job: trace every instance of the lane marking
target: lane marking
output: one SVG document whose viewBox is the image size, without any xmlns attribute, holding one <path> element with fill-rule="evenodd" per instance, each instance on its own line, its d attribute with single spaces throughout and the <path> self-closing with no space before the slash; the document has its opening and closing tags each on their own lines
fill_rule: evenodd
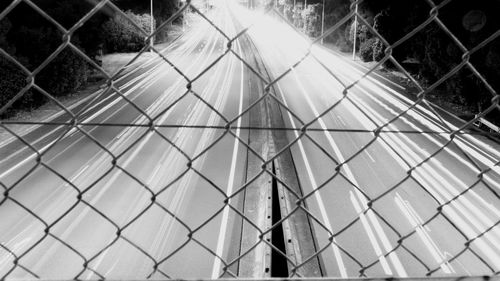
<svg viewBox="0 0 500 281">
<path fill-rule="evenodd" d="M 439 174 L 435 172 L 429 162 L 421 166 L 422 169 L 417 170 L 416 176 L 430 188 L 432 193 L 439 193 L 443 193 L 444 198 L 438 194 L 434 194 L 442 204 L 451 198 L 453 198 L 453 194 L 459 194 L 457 190 Z M 467 218 L 472 225 L 473 225 L 482 233 L 488 226 L 493 225 L 492 221 L 487 219 L 487 216 L 483 214 L 466 198 L 461 197 L 459 201 L 455 200 L 448 207 L 453 206 Z M 393 136 L 381 136 L 389 142 L 391 147 L 404 149 L 404 154 L 412 156 L 409 159 L 414 161 L 414 165 L 422 161 L 422 159 L 412 151 L 418 151 L 418 146 L 412 142 L 407 137 L 402 136 L 403 139 L 407 140 L 410 146 L 413 146 L 413 149 L 408 147 L 398 139 Z M 491 260 L 497 265 L 500 257 L 488 249 L 486 245 L 480 239 L 476 239 L 474 243 L 479 243 L 478 247 L 480 247 Z M 471 229 L 465 221 L 458 217 L 453 210 L 449 215 L 458 220 L 458 224 L 463 224 L 469 237 L 476 237 L 477 233 Z M 435 163 L 448 176 L 460 185 L 464 187 L 464 183 L 459 179 L 452 175 L 449 170 L 445 169 L 439 161 L 431 158 L 431 162 Z M 380 115 L 368 106 L 359 98 L 353 97 L 366 112 L 371 112 L 372 117 L 383 119 Z M 470 193 L 480 202 L 498 216 L 498 210 L 486 202 L 475 192 L 471 189 Z M 492 232 L 498 233 L 498 229 L 494 229 L 481 237 L 491 241 L 492 245 L 498 245 L 498 239 L 494 237 Z M 476 220 L 466 211 L 470 208 L 477 216 Z M 379 142 L 391 155 L 391 149 L 383 142 Z M 463 162 L 464 160 L 452 151 L 447 151 L 459 160 Z M 399 156 L 393 157 L 404 168 L 408 166 L 400 161 Z M 477 219 L 485 223 L 484 228 L 478 224 Z M 436 186 L 443 186 L 447 189 L 435 189 Z M 425 175 L 421 176 L 417 171 L 424 172 Z M 436 141 L 426 136 L 432 143 Z M 389 128 L 394 128 L 394 124 L 390 124 Z M 460 205 L 466 203 L 465 207 Z M 359 90 L 365 91 L 363 88 Z M 371 95 L 367 95 L 372 99 Z M 437 177 L 434 181 L 433 177 Z M 460 201 L 467 201 L 462 203 Z M 375 102 L 381 103 L 376 100 Z"/>
<path fill-rule="evenodd" d="M 376 163 L 376 161 L 369 152 L 368 150 L 365 150 L 364 153 L 373 163 Z"/>
<path fill-rule="evenodd" d="M 393 273 L 386 259 L 371 227 L 364 213 L 363 209 L 358 202 L 353 192 L 349 191 L 351 201 L 355 209 L 358 214 L 364 229 L 369 238 L 371 244 L 374 249 L 375 253 L 378 258 L 385 273 L 391 276 Z"/>
<path fill-rule="evenodd" d="M 221 265 L 221 260 L 217 257 L 222 257 L 227 229 L 229 217 L 229 208 L 226 204 L 223 211 L 221 226 L 219 232 L 217 243 L 216 252 L 216 256 L 214 257 L 214 261 L 211 278 L 215 279 L 219 278 L 219 274 Z M 238 138 L 235 138 L 233 148 L 231 164 L 230 173 L 228 181 L 227 186 L 226 196 L 231 195 L 233 191 L 237 157 L 238 153 L 240 132 L 242 117 L 240 117 L 237 122 L 237 127 L 236 134 Z M 242 61 L 240 61 L 241 70 L 240 83 L 240 99 L 238 109 L 238 115 L 241 115 L 243 107 L 244 91 L 244 66 Z M 239 41 L 236 41 L 238 49 L 242 54 L 242 50 Z M 230 204 L 231 200 L 229 199 L 227 204 Z"/>
<path fill-rule="evenodd" d="M 393 251 L 390 243 L 378 220 L 371 209 L 368 209 L 367 214 L 368 218 L 372 224 L 380 239 L 384 248 L 388 252 L 390 252 L 389 257 L 399 276 L 403 277 L 407 277 L 407 274 L 397 254 Z M 345 159 L 340 149 L 329 132 L 327 131 L 327 127 L 322 118 L 318 118 L 318 122 L 323 130 L 324 134 L 333 150 L 337 156 L 340 163 L 344 163 Z M 315 116 L 320 116 L 318 111 L 314 105 L 307 91 L 299 78 L 295 69 L 292 69 L 293 75 L 310 108 Z M 359 185 L 352 171 L 347 163 L 343 165 L 343 169 L 350 181 L 357 186 Z M 366 209 L 367 206 L 367 201 L 358 189 L 354 188 L 355 193 L 363 204 Z"/>
<path fill-rule="evenodd" d="M 416 212 L 409 203 L 404 201 L 399 193 L 397 191 L 394 199 L 396 204 L 400 209 L 407 219 L 413 229 L 415 229 L 417 234 L 436 262 L 440 266 L 444 273 L 450 274 L 455 272 L 453 268 L 446 259 L 446 257 L 441 251 L 437 245 L 430 236 L 424 228 Z"/>
<path fill-rule="evenodd" d="M 297 142 L 302 156 L 311 185 L 312 190 L 316 190 L 318 187 L 318 185 L 313 174 L 308 158 L 303 145 L 302 140 L 299 139 Z M 330 221 L 325 208 L 323 200 L 318 191 L 314 192 L 314 196 L 317 202 L 324 225 L 327 229 L 329 233 L 333 233 L 333 228 Z M 339 247 L 336 244 L 337 242 L 335 238 L 333 238 L 331 246 L 333 252 L 336 259 L 340 274 L 342 278 L 347 278 L 348 276 L 346 268 L 341 255 Z M 274 85 L 276 85 L 281 96 L 285 106 L 288 107 L 287 103 L 282 90 L 278 82 Z M 289 111 L 287 111 L 287 115 L 292 125 L 292 127 L 296 127 L 293 117 Z M 294 134 L 296 138 L 300 138 L 298 132 L 294 129 Z"/>
<path fill-rule="evenodd" d="M 62 240 L 64 237 L 68 236 L 70 232 L 72 232 L 76 225 L 80 223 L 80 222 L 88 212 L 88 211 L 86 208 L 72 223 L 66 230 L 63 234 Z M 103 195 L 106 190 L 107 189 L 103 189 L 91 200 L 91 204 L 95 203 Z M 163 116 L 162 121 L 163 121 L 167 118 L 168 114 L 165 114 L 165 116 Z M 44 259 L 40 259 L 37 264 L 42 264 Z M 160 100 L 161 101 L 167 97 L 163 97 L 163 99 L 158 100 L 156 104 L 160 104 Z M 101 160 L 96 161 L 98 162 L 102 162 L 104 158 L 101 155 Z M 194 67 L 195 63 L 194 61 L 191 65 L 191 68 Z M 112 146 L 117 146 L 120 144 L 118 143 Z M 181 78 L 179 78 L 179 83 L 177 84 L 180 84 Z M 199 59 L 203 57 L 200 54 Z M 53 248 L 54 244 L 51 248 L 52 250 Z M 82 171 L 81 173 L 78 174 L 82 174 Z M 46 257 L 48 256 L 47 254 Z M 104 254 L 103 257 L 104 259 Z"/>
<path fill-rule="evenodd" d="M 483 214 L 472 204 L 466 198 L 461 200 L 466 201 L 466 205 L 462 207 L 460 202 L 455 200 L 445 208 L 448 214 L 453 217 L 457 224 L 461 225 L 469 237 L 475 237 L 479 234 L 468 226 L 471 224 L 479 230 L 479 233 L 483 232 L 488 226 L 493 225 L 492 221 L 487 219 L 487 217 Z M 432 170 L 428 162 L 420 167 L 414 175 L 419 181 L 424 183 L 427 188 L 441 203 L 446 203 L 450 198 L 454 198 L 452 194 L 458 194 L 458 190 L 456 190 L 440 175 Z M 405 158 L 412 161 L 414 165 L 423 160 L 413 151 L 418 151 L 418 146 L 403 135 L 401 136 L 413 149 L 409 147 L 399 139 L 391 135 L 380 136 L 389 143 L 379 142 L 392 156 L 394 154 L 390 147 L 402 149 L 404 154 L 409 156 Z M 479 238 L 474 241 L 483 252 L 494 263 L 497 268 L 500 268 L 500 256 L 494 253 L 488 245 Z M 372 117 L 381 123 L 382 117 L 368 106 L 361 100 L 354 97 L 356 101 L 365 111 L 371 113 Z M 482 238 L 491 241 L 492 245 L 499 245 L 497 238 L 493 237 L 491 231 L 498 232 L 498 230 L 494 229 L 484 235 Z M 477 218 L 487 224 L 485 227 L 481 227 L 476 220 L 471 219 L 472 216 L 467 212 L 467 209 L 472 209 L 472 212 L 477 214 Z M 460 185 L 464 184 L 447 170 L 443 168 L 441 164 L 437 164 L 445 174 L 456 181 Z M 394 155 L 394 159 L 404 168 L 408 168 L 408 165 L 401 161 L 400 156 Z M 464 221 L 450 206 L 454 207 L 468 219 L 470 223 Z M 475 196 L 480 202 L 485 200 L 476 194 Z M 444 186 L 447 190 L 434 188 L 438 186 Z M 435 159 L 431 159 L 432 162 L 440 163 Z M 499 211 L 494 209 L 490 210 L 496 213 Z M 484 205 L 490 208 L 494 207 L 490 205 Z M 390 128 L 395 125 L 390 124 Z M 475 193 L 473 190 L 468 192 Z"/>
<path fill-rule="evenodd" d="M 169 208 L 175 215 L 183 205 L 182 203 L 186 194 L 188 188 L 180 188 L 176 190 Z M 125 167 L 129 165 L 139 153 L 153 135 L 152 132 L 142 139 L 140 144 L 135 148 L 133 152 L 121 166 Z M 169 241 L 168 237 L 170 237 L 173 230 L 172 226 L 176 220 L 171 218 L 162 220 L 162 231 L 164 234 L 162 238 L 163 241 Z M 117 179 L 120 175 L 120 172 L 115 172 L 110 180 L 109 179 L 102 190 L 107 190 Z M 189 185 L 189 183 L 192 179 L 192 175 L 185 175 L 182 180 L 179 186 L 184 187 Z M 201 116 L 201 110 L 192 110 L 189 119 L 186 119 L 186 125 L 190 118 L 191 119 Z M 174 111 L 170 110 L 159 119 L 157 123 L 163 123 L 170 115 Z M 211 53 L 216 46 L 217 40 L 212 40 L 213 44 L 211 48 L 207 45 L 207 53 Z M 188 135 L 183 133 L 185 130 L 177 130 L 177 136 L 181 136 L 184 140 Z M 208 89 L 215 89 L 215 83 L 212 83 L 209 88 L 205 88 L 204 92 L 211 91 Z M 103 191 L 96 196 L 98 197 L 93 199 L 91 203 L 98 200 L 103 195 Z M 168 157 L 172 158 L 170 155 L 171 151 L 166 151 L 162 157 L 168 158 Z M 202 65 L 206 64 L 209 58 L 208 54 L 204 59 Z M 176 84 L 176 87 L 180 87 L 180 83 L 183 81 L 181 77 Z M 165 163 L 176 163 L 176 161 L 159 161 Z M 198 100 L 197 107 L 200 107 L 202 102 Z M 174 158 L 180 158 L 179 154 L 174 154 Z M 198 58 L 199 61 L 204 56 L 200 55 Z M 195 63 L 194 62 L 190 68 L 194 67 Z M 166 251 L 166 247 L 164 247 L 162 251 Z M 209 37 L 215 39 L 216 36 Z M 96 268 L 101 264 L 96 264 Z M 218 66 L 217 71 L 221 68 Z M 165 218 L 169 218 L 169 216 L 165 216 Z M 159 167 L 157 167 L 157 168 L 159 172 Z M 104 259 L 105 254 L 103 254 Z"/>
</svg>

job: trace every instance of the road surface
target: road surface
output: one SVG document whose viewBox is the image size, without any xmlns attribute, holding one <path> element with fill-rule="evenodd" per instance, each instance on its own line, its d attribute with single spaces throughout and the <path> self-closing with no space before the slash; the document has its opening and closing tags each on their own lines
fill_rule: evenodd
<svg viewBox="0 0 500 281">
<path fill-rule="evenodd" d="M 257 45 L 272 77 L 280 79 L 273 86 L 283 102 L 282 112 L 287 128 L 301 128 L 306 124 L 309 131 L 305 137 L 298 131 L 288 132 L 289 141 L 300 139 L 291 148 L 296 167 L 311 213 L 320 223 L 314 223 L 319 247 L 326 248 L 321 255 L 327 276 L 421 276 L 425 274 L 444 275 L 492 274 L 500 268 L 499 228 L 498 173 L 498 145 L 466 135 L 457 137 L 449 144 L 449 134 L 429 133 L 457 130 L 457 125 L 437 114 L 436 110 L 425 106 L 409 107 L 414 103 L 394 91 L 395 86 L 374 74 L 368 79 L 361 79 L 366 70 L 345 61 L 339 56 L 316 46 L 311 49 L 311 55 L 294 67 L 308 51 L 309 43 L 287 26 L 263 16 L 258 24 L 250 30 L 250 36 Z M 481 170 L 496 166 L 481 179 L 477 176 Z M 468 251 L 464 244 L 469 240 L 473 240 Z M 252 22 L 253 15 L 247 13 L 247 20 Z M 246 11 L 240 10 L 242 19 Z M 334 243 L 328 243 L 332 235 Z M 280 33 L 279 39 L 272 35 Z M 342 168 L 336 173 L 340 163 Z"/>
<path fill-rule="evenodd" d="M 314 233 L 314 257 L 309 263 L 318 262 L 322 276 L 339 277 L 380 276 L 490 275 L 500 270 L 500 201 L 497 195 L 500 187 L 499 145 L 470 135 L 456 135 L 450 144 L 450 132 L 456 129 L 460 122 L 447 116 L 442 117 L 435 108 L 414 104 L 398 92 L 405 90 L 377 75 L 361 79 L 365 69 L 347 61 L 340 55 L 317 46 L 310 49 L 307 41 L 285 24 L 270 15 L 244 8 L 228 1 L 218 1 L 206 15 L 224 34 L 201 18 L 178 40 L 161 53 L 177 67 L 172 67 L 161 58 L 154 58 L 143 64 L 131 64 L 114 83 L 121 93 L 103 90 L 91 99 L 70 109 L 77 117 L 77 123 L 64 111 L 47 124 L 36 127 L 20 140 L 5 141 L 0 148 L 0 182 L 6 192 L 0 196 L 0 277 L 17 278 L 85 279 L 182 278 L 213 278 L 247 273 L 239 262 L 251 257 L 269 263 L 265 256 L 271 248 L 262 242 L 253 249 L 247 246 L 258 242 L 258 232 L 236 212 L 241 212 L 258 226 L 270 227 L 267 209 L 267 189 L 259 189 L 259 182 L 271 182 L 270 169 L 262 173 L 260 157 L 267 160 L 280 150 L 272 147 L 277 143 L 289 144 L 292 165 L 309 213 L 307 222 Z M 278 138 L 257 127 L 266 127 L 272 119 L 279 119 L 288 130 Z M 228 41 L 249 25 L 251 29 L 230 44 L 237 56 L 227 50 Z M 259 101 L 267 87 L 281 104 L 270 98 Z M 289 269 L 310 258 L 294 256 Z M 225 263 L 231 263 L 230 273 L 224 272 Z M 289 193 L 289 203 L 299 199 Z M 493 166 L 479 178 L 480 171 Z M 224 204 L 229 195 L 231 208 Z M 284 157 L 284 153 L 277 156 L 273 163 Z M 270 276 L 263 268 L 260 276 Z"/>
</svg>

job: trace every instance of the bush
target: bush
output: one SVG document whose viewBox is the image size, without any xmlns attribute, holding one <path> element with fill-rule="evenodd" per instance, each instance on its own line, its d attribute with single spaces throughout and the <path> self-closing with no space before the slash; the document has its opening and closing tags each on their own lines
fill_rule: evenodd
<svg viewBox="0 0 500 281">
<path fill-rule="evenodd" d="M 12 23 L 6 18 L 5 18 L 0 21 L 0 48 L 4 49 L 5 51 L 9 53 L 13 53 L 14 51 L 12 47 L 7 41 L 6 37 L 8 32 L 9 32 L 12 27 Z"/>
<path fill-rule="evenodd" d="M 335 25 L 345 17 L 350 11 L 350 0 L 329 0 L 324 2 L 325 4 L 325 30 L 327 30 Z M 328 42 L 332 43 L 336 43 L 342 50 L 342 45 L 346 45 L 344 34 L 345 27 L 350 24 L 344 23 L 328 35 L 325 39 Z"/>
<path fill-rule="evenodd" d="M 371 32 L 367 26 L 363 24 L 362 24 L 358 26 L 359 30 L 358 28 L 357 34 L 359 42 L 363 43 L 364 42 L 369 39 L 373 37 L 372 33 Z"/>
<path fill-rule="evenodd" d="M 22 88 L 26 86 L 26 77 L 18 67 L 13 64 L 13 63 L 2 57 L 0 57 L 0 109 L 4 106 L 13 98 L 17 95 Z M 25 94 L 19 101 L 14 104 L 18 107 L 25 103 L 26 99 L 30 94 Z M 8 111 L 0 115 L 0 118 L 4 118 L 8 116 L 11 112 L 12 106 Z"/>
<path fill-rule="evenodd" d="M 303 9 L 302 13 L 303 27 L 304 31 L 308 36 L 313 37 L 317 37 L 320 35 L 321 27 L 321 11 L 320 13 L 322 6 L 319 4 L 314 4 L 312 5 L 308 5 L 307 8 Z"/>
<path fill-rule="evenodd" d="M 71 50 L 69 49 L 65 49 L 35 77 L 38 84 L 46 91 L 55 97 L 60 96 L 71 95 L 73 93 L 87 82 L 88 63 L 82 58 Z"/>
<path fill-rule="evenodd" d="M 386 49 L 384 44 L 380 39 L 376 38 L 375 37 L 375 41 L 373 43 L 373 61 L 379 62 L 381 60 L 385 57 L 385 49 Z"/>
<path fill-rule="evenodd" d="M 29 69 L 36 69 L 61 43 L 61 38 L 62 34 L 54 28 L 45 26 L 39 27 L 20 26 L 14 30 L 10 24 L 3 22 L 0 27 L 0 46 L 5 50 L 19 62 Z M 35 83 L 50 94 L 56 97 L 72 94 L 76 90 L 86 83 L 87 78 L 88 64 L 85 60 L 75 53 L 70 49 L 66 49 L 61 52 L 35 76 Z M 0 107 L 6 105 L 26 84 L 26 76 L 19 67 L 7 59 L 0 56 Z M 33 109 L 38 107 L 44 103 L 48 98 L 34 89 L 31 89 L 26 92 L 14 103 L 7 110 L 0 118 L 8 117 L 17 110 L 24 109 Z M 9 32 L 15 32 L 18 36 L 10 43 L 6 39 Z"/>
<path fill-rule="evenodd" d="M 341 52 L 347 53 L 352 52 L 352 50 L 353 46 L 347 41 L 346 41 L 342 36 L 340 40 L 339 38 L 337 45 L 338 45 Z"/>
<path fill-rule="evenodd" d="M 4 106 L 13 98 L 17 95 L 22 88 L 26 86 L 26 76 L 17 66 L 6 58 L 0 55 L 0 109 Z M 0 23 L 0 47 L 10 54 L 15 53 L 15 48 L 7 42 L 6 36 L 13 26 L 8 19 L 3 19 Z M 4 112 L 0 114 L 0 118 L 6 118 L 15 111 L 11 110 L 15 107 L 21 107 L 26 105 L 26 101 L 29 100 L 31 93 L 27 92 L 10 107 Z"/>
<path fill-rule="evenodd" d="M 131 20 L 144 30 L 148 35 L 150 32 L 150 15 L 145 14 L 143 15 L 138 15 L 128 10 L 126 14 L 128 18 L 118 15 L 108 21 L 103 25 L 103 29 L 105 41 L 105 48 L 107 52 L 135 52 L 141 50 L 147 43 L 145 40 L 145 34 L 132 24 Z"/>
<path fill-rule="evenodd" d="M 374 56 L 373 49 L 376 40 L 375 38 L 371 38 L 369 39 L 364 41 L 360 46 L 359 54 L 362 61 L 367 62 L 372 61 Z"/>
</svg>

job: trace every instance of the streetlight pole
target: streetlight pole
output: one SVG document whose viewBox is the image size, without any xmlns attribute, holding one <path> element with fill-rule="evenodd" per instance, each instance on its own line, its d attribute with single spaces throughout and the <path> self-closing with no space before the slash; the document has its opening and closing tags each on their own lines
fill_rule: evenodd
<svg viewBox="0 0 500 281">
<path fill-rule="evenodd" d="M 322 11 L 322 19 L 321 32 L 321 36 L 325 35 L 324 34 L 325 20 L 325 0 L 323 0 Z M 324 37 L 322 37 L 321 39 L 321 43 L 323 46 L 324 41 Z"/>
<path fill-rule="evenodd" d="M 293 3 L 293 7 L 292 11 L 293 15 L 292 16 L 294 26 L 296 23 L 296 16 L 297 12 L 296 7 L 296 0 L 294 0 Z"/>
<path fill-rule="evenodd" d="M 353 54 L 352 59 L 355 60 L 356 49 L 357 33 L 357 18 L 358 8 L 358 4 L 356 4 L 355 7 L 355 13 L 354 30 L 353 48 Z"/>
<path fill-rule="evenodd" d="M 186 25 L 185 23 L 187 11 L 189 8 L 189 7 L 185 9 L 182 13 L 182 30 L 184 33 L 185 29 L 185 25 Z M 185 6 L 187 2 L 186 2 L 182 0 L 181 0 L 182 6 L 183 8 L 184 6 L 184 4 Z"/>
<path fill-rule="evenodd" d="M 151 36 L 154 32 L 154 23 L 153 6 L 153 0 L 151 0 L 150 3 L 150 9 L 151 17 L 150 24 L 150 28 Z M 154 43 L 154 35 L 150 40 L 150 47 L 151 47 L 150 51 L 153 52 L 152 48 Z"/>
</svg>

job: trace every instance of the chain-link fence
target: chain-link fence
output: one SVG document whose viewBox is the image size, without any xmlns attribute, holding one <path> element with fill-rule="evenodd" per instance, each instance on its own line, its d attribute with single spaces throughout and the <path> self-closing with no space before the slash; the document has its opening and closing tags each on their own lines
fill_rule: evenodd
<svg viewBox="0 0 500 281">
<path fill-rule="evenodd" d="M 0 14 L 3 22 L 24 4 L 55 28 L 61 40 L 38 65 L 29 65 L 11 48 L 0 45 L 1 59 L 22 75 L 21 85 L 0 108 L 0 116 L 28 96 L 42 96 L 62 112 L 43 121 L 4 118 L 0 126 L 10 136 L 1 142 L 0 199 L 0 279 L 64 278 L 83 279 L 145 278 L 318 277 L 358 278 L 383 276 L 424 277 L 497 275 L 500 271 L 500 176 L 497 134 L 476 128 L 486 115 L 499 110 L 495 80 L 482 74 L 473 59 L 500 36 L 498 27 L 472 47 L 466 47 L 439 16 L 456 1 L 420 1 L 428 6 L 428 16 L 403 36 L 388 42 L 356 6 L 365 1 L 352 2 L 349 11 L 318 37 L 310 40 L 283 14 L 278 2 L 188 1 L 152 32 L 147 31 L 120 8 L 120 1 L 88 1 L 93 7 L 68 27 L 61 24 L 35 0 L 12 0 Z M 75 34 L 101 13 L 126 20 L 146 42 L 130 62 L 111 75 L 81 47 L 82 41 L 74 42 Z M 431 26 L 445 35 L 459 52 L 460 62 L 451 67 L 435 81 L 423 84 L 393 53 Z M 103 77 L 101 89 L 70 107 L 38 83 L 40 75 L 68 50 Z M 465 70 L 487 96 L 490 104 L 466 122 L 428 101 L 428 96 Z M 318 44 L 356 19 L 384 51 L 380 61 L 368 65 L 353 63 L 343 55 Z M 181 19 L 186 32 L 167 47 L 149 44 L 156 35 Z M 387 79 L 379 69 L 387 64 L 407 82 L 405 88 Z"/>
</svg>

